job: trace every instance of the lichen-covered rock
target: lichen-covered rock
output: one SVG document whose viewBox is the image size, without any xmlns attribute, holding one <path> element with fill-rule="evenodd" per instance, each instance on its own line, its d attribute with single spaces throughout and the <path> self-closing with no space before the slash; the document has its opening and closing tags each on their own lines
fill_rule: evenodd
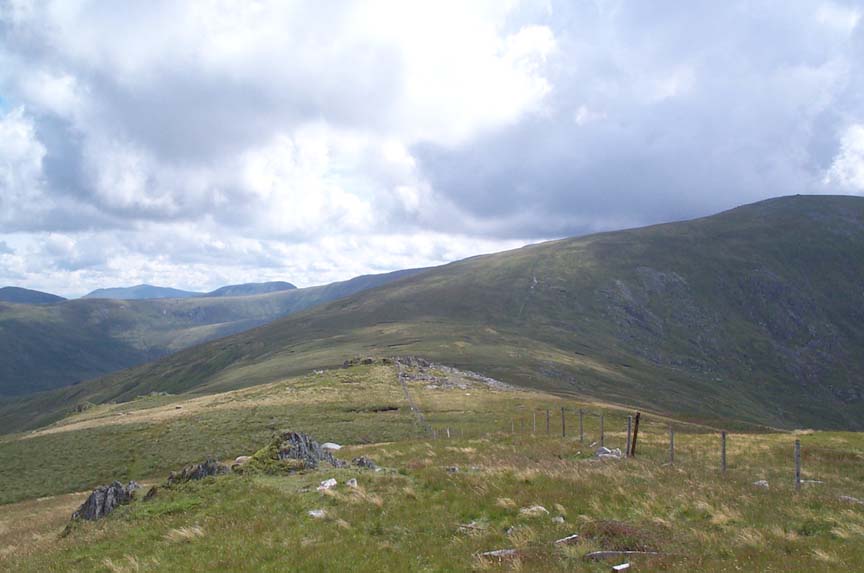
<svg viewBox="0 0 864 573">
<path fill-rule="evenodd" d="M 130 481 L 125 487 L 120 481 L 116 481 L 107 486 L 101 486 L 95 489 L 85 501 L 72 515 L 72 520 L 97 520 L 111 513 L 114 509 L 120 505 L 128 503 L 132 500 L 133 492 L 140 487 L 136 482 Z"/>
<path fill-rule="evenodd" d="M 201 463 L 194 464 L 184 467 L 180 472 L 171 472 L 167 480 L 167 485 L 170 486 L 195 480 L 199 480 L 209 476 L 213 476 L 225 474 L 230 472 L 230 467 L 211 459 L 209 459 Z"/>
<path fill-rule="evenodd" d="M 345 462 L 337 459 L 309 436 L 305 434 L 291 431 L 281 432 L 278 438 L 277 456 L 279 460 L 301 460 L 306 468 L 312 469 L 317 468 L 320 462 L 326 462 L 335 467 L 345 467 Z"/>
</svg>

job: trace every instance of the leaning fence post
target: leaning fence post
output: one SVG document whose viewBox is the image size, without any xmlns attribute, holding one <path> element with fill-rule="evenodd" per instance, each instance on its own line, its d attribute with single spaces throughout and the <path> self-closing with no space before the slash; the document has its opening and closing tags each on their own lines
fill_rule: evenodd
<svg viewBox="0 0 864 573">
<path fill-rule="evenodd" d="M 674 429 L 671 423 L 669 426 L 669 463 L 674 465 Z"/>
<path fill-rule="evenodd" d="M 532 412 L 532 434 L 536 434 L 536 410 Z"/>
<path fill-rule="evenodd" d="M 625 457 L 630 457 L 631 447 L 631 442 L 632 420 L 632 416 L 628 415 L 627 417 L 626 440 Z"/>
<path fill-rule="evenodd" d="M 565 409 L 563 406 L 561 409 L 562 436 L 562 437 L 566 437 L 566 426 L 565 413 Z"/>
<path fill-rule="evenodd" d="M 641 414 L 640 412 L 636 412 L 634 423 L 633 432 L 630 455 L 631 457 L 635 457 L 636 452 L 640 421 Z"/>
<path fill-rule="evenodd" d="M 604 419 L 604 415 L 602 412 L 600 415 L 600 447 L 604 447 L 605 445 L 605 438 Z"/>
<path fill-rule="evenodd" d="M 795 469 L 795 489 L 800 491 L 801 485 L 801 461 L 800 440 L 796 438 L 794 445 Z"/>
<path fill-rule="evenodd" d="M 446 434 L 448 439 L 452 438 L 451 437 L 450 429 L 448 426 L 446 429 Z"/>
<path fill-rule="evenodd" d="M 583 409 L 579 408 L 579 427 L 580 443 L 584 443 L 584 431 L 583 418 L 584 414 Z"/>
<path fill-rule="evenodd" d="M 725 474 L 727 466 L 726 459 L 726 445 L 727 435 L 726 431 L 721 431 L 721 471 Z"/>
</svg>

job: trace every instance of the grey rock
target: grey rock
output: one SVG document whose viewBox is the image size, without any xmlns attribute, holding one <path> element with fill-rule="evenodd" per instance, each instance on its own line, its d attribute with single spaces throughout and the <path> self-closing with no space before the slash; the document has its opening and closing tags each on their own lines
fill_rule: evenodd
<svg viewBox="0 0 864 573">
<path fill-rule="evenodd" d="M 167 480 L 167 486 L 170 486 L 190 481 L 199 480 L 209 476 L 215 476 L 229 473 L 231 468 L 212 459 L 209 459 L 200 463 L 187 466 L 178 472 L 171 472 Z"/>
<path fill-rule="evenodd" d="M 859 499 L 851 496 L 845 495 L 841 495 L 838 499 L 845 502 L 850 503 L 861 505 L 864 505 L 864 500 Z"/>
<path fill-rule="evenodd" d="M 317 468 L 320 462 L 326 462 L 335 467 L 344 467 L 346 463 L 337 459 L 309 436 L 305 434 L 291 431 L 285 431 L 279 436 L 278 457 L 281 460 L 294 459 L 303 461 L 306 467 L 312 469 Z"/>
<path fill-rule="evenodd" d="M 761 488 L 768 489 L 769 487 L 769 482 L 766 480 L 758 480 L 753 482 L 753 485 Z"/>
<path fill-rule="evenodd" d="M 358 488 L 359 486 L 358 481 L 354 478 L 350 478 L 346 483 L 347 486 L 351 488 Z"/>
<path fill-rule="evenodd" d="M 107 486 L 101 486 L 95 489 L 85 501 L 72 515 L 72 520 L 95 520 L 100 519 L 111 513 L 114 509 L 120 505 L 129 503 L 132 500 L 133 492 L 141 487 L 136 482 L 130 481 L 125 487 L 120 481 L 115 481 Z"/>
<path fill-rule="evenodd" d="M 354 466 L 366 469 L 375 470 L 379 469 L 377 465 L 373 460 L 369 458 L 364 456 L 353 458 L 352 463 Z"/>
</svg>

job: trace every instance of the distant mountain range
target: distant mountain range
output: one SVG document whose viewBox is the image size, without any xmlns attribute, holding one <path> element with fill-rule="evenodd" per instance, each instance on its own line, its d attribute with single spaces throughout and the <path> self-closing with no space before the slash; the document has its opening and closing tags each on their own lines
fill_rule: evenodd
<svg viewBox="0 0 864 573">
<path fill-rule="evenodd" d="M 187 291 L 166 287 L 162 287 L 145 284 L 141 284 L 133 287 L 125 287 L 103 288 L 97 289 L 83 296 L 84 299 L 138 300 L 173 298 L 188 298 L 201 296 L 205 293 Z"/>
<path fill-rule="evenodd" d="M 93 291 L 81 298 L 90 298 L 120 300 L 144 300 L 174 298 L 179 299 L 186 298 L 203 297 L 247 296 L 296 289 L 295 285 L 282 281 L 251 283 L 224 286 L 210 292 L 185 291 L 169 287 L 162 287 L 145 284 L 129 287 L 102 288 Z"/>
<path fill-rule="evenodd" d="M 0 302 L 4 302 L 24 304 L 49 304 L 66 300 L 65 298 L 48 293 L 18 287 L 8 286 L 0 288 Z"/>
<path fill-rule="evenodd" d="M 22 394 L 65 386 L 158 358 L 205 341 L 250 329 L 295 312 L 414 274 L 416 269 L 378 275 L 369 275 L 327 285 L 298 289 L 288 283 L 268 283 L 228 286 L 203 296 L 123 300 L 104 298 L 60 299 L 54 304 L 11 304 L 0 302 L 0 396 Z M 170 288 L 156 291 L 138 289 L 138 293 L 151 295 L 167 291 L 180 292 Z M 234 293 L 249 293 L 239 297 Z"/>
</svg>

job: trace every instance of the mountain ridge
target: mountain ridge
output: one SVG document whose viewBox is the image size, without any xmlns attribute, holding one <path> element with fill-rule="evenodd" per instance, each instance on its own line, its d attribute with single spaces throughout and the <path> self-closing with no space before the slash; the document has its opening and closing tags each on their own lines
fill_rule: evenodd
<svg viewBox="0 0 864 573">
<path fill-rule="evenodd" d="M 680 415 L 707 422 L 735 420 L 777 427 L 864 428 L 864 291 L 864 198 L 838 196 L 794 196 L 765 201 L 694 220 L 554 241 L 459 261 L 305 311 L 243 333 L 185 350 L 168 358 L 82 385 L 74 392 L 44 398 L 47 411 L 57 412 L 77 400 L 127 400 L 152 391 L 207 393 L 257 384 L 317 368 L 335 366 L 351 356 L 413 354 L 488 375 L 503 381 L 568 396 L 580 396 Z"/>
</svg>

